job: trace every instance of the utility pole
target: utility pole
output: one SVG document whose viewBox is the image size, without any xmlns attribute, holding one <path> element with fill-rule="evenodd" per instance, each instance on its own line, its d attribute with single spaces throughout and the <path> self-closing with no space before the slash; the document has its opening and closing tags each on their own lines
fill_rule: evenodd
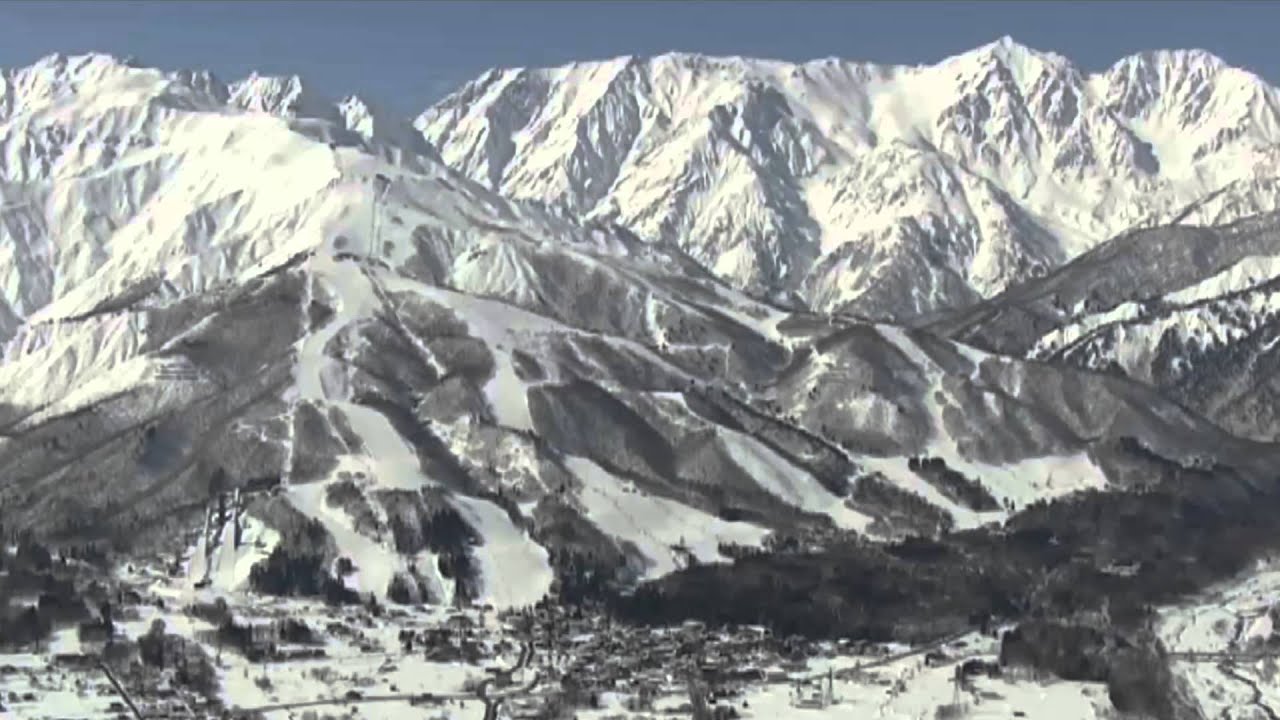
<svg viewBox="0 0 1280 720">
<path fill-rule="evenodd" d="M 376 180 L 375 183 L 375 190 L 371 206 L 370 219 L 370 226 L 368 234 L 367 248 L 365 260 L 366 262 L 372 258 L 375 249 L 377 228 L 377 219 L 379 199 Z"/>
<path fill-rule="evenodd" d="M 696 653 L 686 657 L 683 662 L 683 673 L 685 677 L 687 691 L 691 704 L 693 720 L 711 720 L 712 712 L 707 702 L 707 688 L 702 678 L 701 667 L 702 653 L 700 649 Z"/>
<path fill-rule="evenodd" d="M 379 250 L 378 237 L 379 223 L 379 206 L 391 183 L 390 178 L 378 172 L 374 178 L 374 195 L 370 223 L 370 245 L 368 255 L 371 259 Z"/>
<path fill-rule="evenodd" d="M 711 720 L 712 714 L 706 700 L 706 689 L 698 675 L 698 668 L 696 664 L 686 673 L 686 685 L 692 709 L 692 716 L 694 720 Z"/>
<path fill-rule="evenodd" d="M 233 503 L 233 520 L 234 524 L 233 531 L 233 538 L 234 548 L 237 552 L 240 547 L 242 539 L 241 511 L 243 501 L 241 497 L 241 489 L 236 487 Z"/>
<path fill-rule="evenodd" d="M 102 660 L 98 660 L 98 666 L 106 675 L 111 684 L 129 708 L 136 720 L 142 720 L 143 716 L 126 691 L 113 675 L 107 665 Z"/>
</svg>

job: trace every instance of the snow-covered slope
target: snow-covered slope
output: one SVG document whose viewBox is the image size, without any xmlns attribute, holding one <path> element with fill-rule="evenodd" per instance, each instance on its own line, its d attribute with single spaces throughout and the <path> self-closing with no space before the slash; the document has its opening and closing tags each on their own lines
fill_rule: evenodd
<svg viewBox="0 0 1280 720">
<path fill-rule="evenodd" d="M 679 54 L 579 63 L 558 68 L 492 70 L 421 114 L 416 124 L 452 167 L 507 196 L 535 199 L 618 221 L 646 240 L 676 243 L 721 277 L 740 287 L 763 291 L 798 291 L 814 308 L 896 319 L 964 305 L 1062 262 L 1127 228 L 1182 216 L 1223 221 L 1275 207 L 1274 177 L 1280 176 L 1280 94 L 1258 78 L 1202 51 L 1161 51 L 1127 57 L 1100 74 L 1085 74 L 1065 58 L 1004 39 L 928 66 L 880 66 L 829 59 L 800 64 Z M 1230 185 L 1229 198 L 1188 214 L 1190 206 Z"/>
<path fill-rule="evenodd" d="M 1280 392 L 1275 383 L 1275 369 L 1280 366 L 1280 218 L 1273 212 L 1214 227 L 1149 229 L 1120 236 L 1045 276 L 1014 288 L 986 302 L 938 320 L 933 329 L 993 351 L 1122 374 L 1157 387 L 1172 398 L 1203 413 L 1237 435 L 1270 441 L 1280 438 Z"/>
<path fill-rule="evenodd" d="M 1233 439 L 1135 382 L 987 355 L 925 333 L 776 308 L 731 288 L 675 246 L 649 243 L 600 216 L 585 222 L 539 205 L 508 200 L 441 163 L 431 149 L 380 131 L 376 116 L 352 100 L 335 106 L 307 95 L 298 81 L 255 78 L 228 87 L 201 73 L 162 73 L 98 56 L 49 59 L 5 75 L 0 223 L 4 356 L 0 371 L 0 523 L 65 538 L 106 538 L 143 548 L 209 524 L 207 508 L 235 504 L 195 545 L 191 581 L 280 591 L 353 591 L 400 599 L 527 605 L 558 585 L 652 577 L 694 561 L 717 562 L 776 533 L 816 539 L 852 532 L 891 536 L 926 515 L 935 526 L 999 520 L 1010 507 L 1085 487 L 1139 482 L 1210 462 L 1216 472 L 1247 477 L 1275 464 L 1274 448 Z"/>
</svg>

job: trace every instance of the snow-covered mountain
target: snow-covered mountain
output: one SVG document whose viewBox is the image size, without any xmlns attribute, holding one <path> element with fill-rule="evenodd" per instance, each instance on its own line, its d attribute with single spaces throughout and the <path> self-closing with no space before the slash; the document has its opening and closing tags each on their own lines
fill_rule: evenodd
<svg viewBox="0 0 1280 720">
<path fill-rule="evenodd" d="M 4 75 L 0 122 L 0 341 L 0 524 L 60 538 L 107 538 L 143 549 L 204 529 L 188 563 L 192 581 L 313 592 L 321 576 L 350 590 L 401 599 L 473 599 L 520 606 L 581 575 L 633 581 L 663 574 L 692 561 L 716 561 L 781 534 L 820 538 L 852 532 L 878 537 L 1000 520 L 1014 507 L 1083 488 L 1133 485 L 1168 476 L 1251 478 L 1275 466 L 1277 448 L 1232 437 L 1138 382 L 984 353 L 925 332 L 776 307 L 733 289 L 672 243 L 651 243 L 602 215 L 589 219 L 501 196 L 440 161 L 436 151 L 354 100 L 335 104 L 309 95 L 297 79 L 254 78 L 228 85 L 205 73 L 165 73 L 96 55 L 52 58 Z"/>
<path fill-rule="evenodd" d="M 1214 227 L 1159 227 L 1132 232 L 1113 239 L 1042 278 L 1031 280 L 987 301 L 936 320 L 931 329 L 996 352 L 1117 373 L 1157 387 L 1168 396 L 1206 415 L 1234 434 L 1269 441 L 1280 439 L 1280 390 L 1275 377 L 1280 358 L 1280 215 L 1268 213 Z"/>
<path fill-rule="evenodd" d="M 802 64 L 678 54 L 574 64 L 560 68 L 493 70 L 421 114 L 416 123 L 450 166 L 509 197 L 535 199 L 618 222 L 644 239 L 676 244 L 729 283 L 754 291 L 799 293 L 813 308 L 900 319 L 955 307 L 996 294 L 1017 280 L 1033 277 L 1135 225 L 1208 217 L 1221 222 L 1276 208 L 1275 178 L 1280 174 L 1280 94 L 1260 79 L 1202 51 L 1159 51 L 1127 57 L 1103 72 L 1088 75 L 1062 56 L 1030 49 L 1007 38 L 929 66 L 881 66 L 830 59 Z"/>
</svg>

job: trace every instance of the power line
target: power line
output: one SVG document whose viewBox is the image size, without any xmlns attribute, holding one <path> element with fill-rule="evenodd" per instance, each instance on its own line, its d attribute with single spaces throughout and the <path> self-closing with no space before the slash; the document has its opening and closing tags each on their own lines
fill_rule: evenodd
<svg viewBox="0 0 1280 720">
<path fill-rule="evenodd" d="M 105 663 L 99 660 L 97 665 L 106 675 L 111 684 L 132 712 L 136 720 L 142 720 L 143 716 L 126 691 L 123 686 L 119 683 Z"/>
</svg>

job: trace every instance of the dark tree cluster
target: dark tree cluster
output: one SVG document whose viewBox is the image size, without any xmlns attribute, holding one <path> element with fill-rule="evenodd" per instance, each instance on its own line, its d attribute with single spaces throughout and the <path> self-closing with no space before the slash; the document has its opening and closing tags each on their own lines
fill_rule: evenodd
<svg viewBox="0 0 1280 720">
<path fill-rule="evenodd" d="M 410 554 L 420 552 L 425 549 L 437 554 L 445 554 L 460 550 L 465 550 L 481 542 L 481 538 L 452 506 L 429 507 L 423 502 L 416 502 L 409 505 L 400 512 L 388 514 L 388 523 L 398 552 Z"/>
<path fill-rule="evenodd" d="M 1113 706 L 1120 711 L 1142 717 L 1177 718 L 1186 710 L 1179 706 L 1166 654 L 1154 637 L 1147 631 L 1130 632 L 1071 623 L 1040 620 L 1025 622 L 1001 637 L 1000 665 L 1027 667 L 1068 680 L 1106 683 Z"/>
<path fill-rule="evenodd" d="M 362 491 L 352 480 L 344 479 L 330 484 L 326 488 L 326 504 L 332 507 L 341 508 L 352 520 L 357 531 L 376 536 L 381 535 L 385 529 L 382 525 L 372 507 Z"/>
<path fill-rule="evenodd" d="M 280 641 L 295 644 L 314 644 L 320 640 L 314 631 L 306 622 L 293 618 L 285 618 L 277 623 L 276 631 Z"/>
<path fill-rule="evenodd" d="M 48 638 L 52 630 L 52 622 L 46 617 L 41 615 L 35 606 L 28 606 L 18 610 L 7 610 L 0 619 L 0 647 L 15 647 L 19 648 L 39 643 Z"/>
<path fill-rule="evenodd" d="M 471 553 L 473 547 L 482 543 L 482 538 L 446 499 L 429 493 L 406 493 L 397 491 L 382 494 L 379 498 L 387 512 L 387 524 L 398 552 L 409 555 L 428 550 L 437 556 L 437 568 L 442 576 L 455 582 L 455 597 L 458 602 L 465 602 L 478 597 L 477 573 Z M 393 578 L 387 596 L 396 602 L 406 602 L 426 595 L 425 588 L 411 586 L 412 578 Z"/>
<path fill-rule="evenodd" d="M 90 606 L 102 609 L 107 598 L 105 587 L 95 582 L 86 582 L 81 573 L 94 571 L 67 562 L 64 555 L 56 557 L 28 532 L 17 536 L 14 554 L 7 557 L 0 573 L 0 646 L 20 647 L 42 642 L 58 627 L 72 627 L 91 618 Z"/>
<path fill-rule="evenodd" d="M 197 643 L 178 635 L 167 633 L 164 622 L 156 619 L 145 634 L 138 638 L 135 649 L 137 659 L 141 661 L 142 667 L 153 673 L 172 670 L 176 682 L 207 698 L 217 697 L 219 687 L 217 671 L 214 663 Z M 121 665 L 128 659 L 121 657 Z"/>
<path fill-rule="evenodd" d="M 250 570 L 250 585 L 256 591 L 268 595 L 322 597 L 333 604 L 355 604 L 361 599 L 330 573 L 331 558 L 328 553 L 329 539 L 327 533 L 318 521 L 308 519 L 286 539 L 277 545 L 266 559 L 255 564 Z"/>
<path fill-rule="evenodd" d="M 617 540 L 606 535 L 590 523 L 560 496 L 543 498 L 534 512 L 535 526 L 533 532 L 535 540 L 541 545 L 548 548 L 549 562 L 556 576 L 555 591 L 561 602 L 572 605 L 582 604 L 614 592 L 617 587 L 631 582 L 636 570 L 630 563 L 627 553 Z"/>
<path fill-rule="evenodd" d="M 890 536 L 892 530 L 898 529 L 919 535 L 934 536 L 950 530 L 954 524 L 950 515 L 927 501 L 921 496 L 891 484 L 878 474 L 859 476 L 854 483 L 851 498 L 859 509 L 875 517 L 882 533 Z"/>
<path fill-rule="evenodd" d="M 593 600 L 607 596 L 617 588 L 615 580 L 621 573 L 623 568 L 616 556 L 601 554 L 589 551 L 583 552 L 574 550 L 552 549 L 549 553 L 549 559 L 556 576 L 555 592 L 561 603 L 570 606 L 579 606 Z"/>
<path fill-rule="evenodd" d="M 932 457 L 911 457 L 908 462 L 909 468 L 950 500 L 977 512 L 995 511 L 1001 509 L 1000 504 L 982 484 L 949 467 L 942 458 Z"/>
<path fill-rule="evenodd" d="M 714 626 L 752 624 L 767 625 L 778 635 L 862 638 L 875 641 L 928 639 L 967 627 L 972 618 L 997 608 L 1003 615 L 1017 610 L 1017 598 L 1009 592 L 1030 578 L 1017 577 L 1012 569 L 997 569 L 992 577 L 973 571 L 967 558 L 948 545 L 918 539 L 886 547 L 853 541 L 819 552 L 800 552 L 743 558 L 730 565 L 701 565 L 642 586 L 631 595 L 614 599 L 620 617 L 646 624 L 671 624 L 693 617 Z"/>
<path fill-rule="evenodd" d="M 749 545 L 744 545 L 733 543 L 722 542 L 717 545 L 718 552 L 723 556 L 735 560 L 766 555 L 768 551 L 763 548 Z"/>
<path fill-rule="evenodd" d="M 250 585 L 257 592 L 270 595 L 287 596 L 321 597 L 333 604 L 359 604 L 359 595 L 346 587 L 328 572 L 326 559 L 323 555 L 291 553 L 278 545 L 266 559 L 254 565 L 250 573 Z"/>
<path fill-rule="evenodd" d="M 432 600 L 428 589 L 424 583 L 405 573 L 396 573 L 389 582 L 386 592 L 389 601 L 400 604 L 412 604 L 416 602 L 426 602 Z"/>
<path fill-rule="evenodd" d="M 52 569 L 53 563 L 53 556 L 45 546 L 38 542 L 30 534 L 24 534 L 18 541 L 13 565 L 17 568 L 24 568 L 37 572 L 46 572 Z"/>
<path fill-rule="evenodd" d="M 232 617 L 229 605 L 224 598 L 218 598 L 212 602 L 200 602 L 190 605 L 186 611 L 190 616 L 204 620 L 217 628 Z"/>
</svg>

